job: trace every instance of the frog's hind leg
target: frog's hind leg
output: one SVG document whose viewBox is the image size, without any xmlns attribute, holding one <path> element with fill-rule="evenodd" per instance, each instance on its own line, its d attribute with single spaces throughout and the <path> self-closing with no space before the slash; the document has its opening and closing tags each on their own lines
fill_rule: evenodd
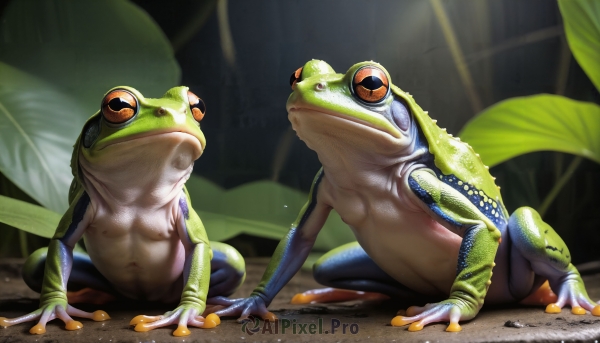
<svg viewBox="0 0 600 343">
<path fill-rule="evenodd" d="M 547 279 L 552 289 L 558 296 L 557 301 L 548 305 L 545 311 L 549 313 L 559 313 L 564 305 L 569 305 L 573 314 L 585 314 L 586 309 L 596 316 L 600 316 L 600 306 L 593 302 L 588 296 L 583 282 L 577 269 L 571 264 L 570 253 L 563 241 L 553 229 L 541 219 L 539 215 L 534 209 L 527 207 L 521 207 L 514 212 L 509 219 L 508 228 L 512 244 L 518 250 L 518 254 L 528 261 L 535 274 Z M 521 293 L 516 287 L 517 282 L 511 282 L 511 288 L 515 288 L 514 292 Z M 515 262 L 510 264 L 514 266 Z"/>
<path fill-rule="evenodd" d="M 333 288 L 318 289 L 296 294 L 292 299 L 292 304 L 320 303 L 356 300 L 369 300 L 386 299 L 391 297 L 405 298 L 418 295 L 398 282 L 386 273 L 371 259 L 356 241 L 339 247 L 327 253 L 318 260 L 313 267 L 314 280 L 322 284 Z"/>
<path fill-rule="evenodd" d="M 228 296 L 234 293 L 241 285 L 245 279 L 246 273 L 244 260 L 238 251 L 234 248 L 226 244 L 218 242 L 210 242 L 213 253 L 213 257 L 211 261 L 211 272 L 208 298 L 219 296 Z"/>
<path fill-rule="evenodd" d="M 71 273 L 68 280 L 67 287 L 67 296 L 69 304 L 80 303 L 86 303 L 100 305 L 116 300 L 117 293 L 103 275 L 96 269 L 88 255 L 84 252 L 77 251 L 73 253 L 73 261 Z M 37 292 L 41 292 L 45 266 L 48 248 L 40 248 L 30 255 L 24 264 L 22 272 L 25 283 L 33 290 Z"/>
</svg>

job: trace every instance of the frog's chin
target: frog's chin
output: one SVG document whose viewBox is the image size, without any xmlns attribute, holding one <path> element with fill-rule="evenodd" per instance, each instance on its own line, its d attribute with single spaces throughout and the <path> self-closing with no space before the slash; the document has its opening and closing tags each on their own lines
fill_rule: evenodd
<svg viewBox="0 0 600 343">
<path fill-rule="evenodd" d="M 187 140 L 194 148 L 197 154 L 196 160 L 202 154 L 205 146 L 204 137 L 198 137 L 191 133 L 184 130 L 159 130 L 157 131 L 150 131 L 108 141 L 108 142 L 98 144 L 91 149 L 94 153 L 100 153 L 104 149 L 118 145 L 130 143 L 140 140 L 150 140 L 163 138 L 160 136 L 179 134 L 189 136 Z"/>
<path fill-rule="evenodd" d="M 318 150 L 332 144 L 337 145 L 341 144 L 347 147 L 351 147 L 373 153 L 378 153 L 384 155 L 395 155 L 404 150 L 406 146 L 410 145 L 410 137 L 405 136 L 397 137 L 383 129 L 365 121 L 349 116 L 337 113 L 326 112 L 309 108 L 295 107 L 290 107 L 288 110 L 288 117 L 299 138 L 305 142 L 311 149 Z"/>
</svg>

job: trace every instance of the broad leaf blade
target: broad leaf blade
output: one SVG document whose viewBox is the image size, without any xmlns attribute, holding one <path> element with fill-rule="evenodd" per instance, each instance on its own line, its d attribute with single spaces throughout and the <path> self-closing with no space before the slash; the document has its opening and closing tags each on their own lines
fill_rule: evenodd
<svg viewBox="0 0 600 343">
<path fill-rule="evenodd" d="M 37 0 L 33 1 L 11 1 L 5 10 L 0 22 L 2 37 L 0 41 L 0 60 L 59 86 L 84 104 L 84 115 L 88 117 L 97 110 L 102 97 L 110 88 L 121 85 L 131 86 L 137 89 L 146 97 L 156 98 L 162 96 L 165 91 L 179 83 L 180 71 L 171 47 L 165 35 L 148 14 L 129 1 L 119 0 L 85 1 L 57 0 Z"/>
<path fill-rule="evenodd" d="M 46 208 L 63 213 L 67 207 L 67 194 L 72 177 L 69 164 L 72 147 L 86 117 L 80 103 L 40 80 L 34 77 L 0 62 L 0 134 L 0 172 L 26 193 Z"/>
<path fill-rule="evenodd" d="M 516 156 L 536 151 L 550 150 L 569 153 L 585 157 L 600 163 L 600 106 L 590 103 L 577 101 L 555 95 L 541 95 L 515 98 L 503 101 L 487 109 L 467 123 L 460 134 L 461 139 L 468 142 L 481 157 L 484 163 L 490 166 L 498 164 Z"/>
<path fill-rule="evenodd" d="M 55 212 L 46 209 L 42 207 L 25 202 L 0 195 L 0 222 L 33 234 L 47 238 L 52 237 L 61 218 L 61 216 Z"/>
<path fill-rule="evenodd" d="M 192 200 L 192 205 L 200 216 L 211 240 L 223 241 L 241 234 L 247 234 L 271 239 L 280 240 L 288 232 L 298 213 L 308 198 L 307 194 L 271 181 L 261 181 L 245 184 L 229 190 L 224 190 L 207 180 L 197 176 L 193 176 L 185 183 Z M 326 251 L 355 239 L 351 231 L 336 212 L 332 212 L 315 242 L 314 249 Z"/>
<path fill-rule="evenodd" d="M 564 23 L 567 40 L 570 48 L 577 61 L 600 92 L 600 1 L 596 0 L 559 0 L 558 2 Z"/>
</svg>

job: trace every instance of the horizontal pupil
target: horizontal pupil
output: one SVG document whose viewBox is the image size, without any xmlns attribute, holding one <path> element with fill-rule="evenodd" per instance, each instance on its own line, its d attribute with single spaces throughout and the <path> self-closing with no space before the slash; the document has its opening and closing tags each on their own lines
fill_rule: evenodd
<svg viewBox="0 0 600 343">
<path fill-rule="evenodd" d="M 199 100 L 198 103 L 195 104 L 190 107 L 194 108 L 198 108 L 202 113 L 204 113 L 206 109 L 203 101 Z"/>
<path fill-rule="evenodd" d="M 361 85 L 367 89 L 371 90 L 375 90 L 379 88 L 384 85 L 380 78 L 371 75 L 371 76 L 366 77 L 358 84 Z"/>
<path fill-rule="evenodd" d="M 116 112 L 117 112 L 125 108 L 135 109 L 133 106 L 123 99 L 119 97 L 110 100 L 108 104 L 110 108 L 110 109 Z"/>
</svg>

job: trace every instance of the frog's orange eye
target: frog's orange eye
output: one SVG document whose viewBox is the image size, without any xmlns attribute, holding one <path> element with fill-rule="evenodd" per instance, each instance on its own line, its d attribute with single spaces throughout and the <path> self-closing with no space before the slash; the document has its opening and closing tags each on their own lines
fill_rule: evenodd
<svg viewBox="0 0 600 343">
<path fill-rule="evenodd" d="M 205 104 L 204 101 L 193 93 L 189 91 L 187 92 L 190 108 L 193 116 L 196 121 L 200 122 L 203 118 L 205 114 L 206 110 Z"/>
<path fill-rule="evenodd" d="M 117 89 L 112 91 L 105 96 L 102 102 L 101 111 L 105 119 L 109 122 L 115 124 L 122 124 L 134 117 L 138 110 L 138 102 L 135 96 L 126 90 Z"/>
<path fill-rule="evenodd" d="M 290 80 L 290 84 L 293 90 L 296 83 L 301 81 L 301 76 L 303 68 L 304 67 L 300 67 L 291 75 Z"/>
<path fill-rule="evenodd" d="M 371 103 L 379 102 L 385 98 L 389 90 L 389 81 L 387 76 L 381 69 L 371 66 L 367 66 L 358 70 L 353 77 L 352 86 L 355 95 L 360 99 L 366 102 Z"/>
</svg>

